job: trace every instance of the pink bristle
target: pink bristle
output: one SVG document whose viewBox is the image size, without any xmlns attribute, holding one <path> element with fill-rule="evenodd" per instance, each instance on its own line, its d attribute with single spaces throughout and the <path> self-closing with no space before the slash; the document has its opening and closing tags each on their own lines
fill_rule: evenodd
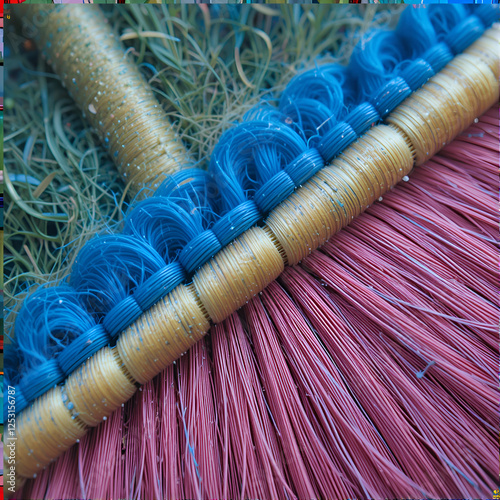
<svg viewBox="0 0 500 500">
<path fill-rule="evenodd" d="M 159 475 L 161 483 L 161 490 L 162 498 L 184 498 L 182 483 L 180 472 L 181 471 L 178 434 L 179 430 L 177 419 L 176 404 L 176 391 L 174 375 L 174 366 L 172 365 L 165 370 L 157 377 L 159 401 L 159 427 L 158 431 L 159 435 Z"/>
<path fill-rule="evenodd" d="M 330 456 L 340 469 L 345 481 L 358 484 L 356 493 L 357 497 L 363 492 L 370 497 L 379 497 L 390 492 L 396 497 L 412 496 L 419 493 L 413 484 L 399 470 L 385 444 L 376 430 L 359 409 L 343 379 L 342 375 L 298 309 L 277 283 L 273 283 L 263 293 L 263 303 L 270 318 L 278 331 L 291 373 L 301 394 L 303 405 L 310 408 L 309 419 L 316 427 L 316 435 L 324 444 Z M 333 492 L 326 496 L 331 497 Z"/>
<path fill-rule="evenodd" d="M 122 458 L 122 446 L 123 410 L 119 409 L 115 412 L 103 423 L 84 436 L 78 446 L 78 462 L 79 472 L 78 493 L 72 495 L 79 498 L 93 498 L 111 495 L 113 482 L 116 473 L 116 469 L 120 467 L 120 462 Z M 56 494 L 51 498 L 57 498 Z"/>
<path fill-rule="evenodd" d="M 369 225 L 362 235 L 357 234 L 358 225 L 354 225 L 348 239 L 341 235 L 333 244 L 325 246 L 324 251 L 336 259 L 343 267 L 363 281 L 366 285 L 374 288 L 396 307 L 406 311 L 410 309 L 415 316 L 419 317 L 428 324 L 436 324 L 436 334 L 468 356 L 475 352 L 469 348 L 475 346 L 487 356 L 494 353 L 485 349 L 484 343 L 492 345 L 494 341 L 495 325 L 498 319 L 498 312 L 494 306 L 465 285 L 466 277 L 462 272 L 462 283 L 457 281 L 459 276 L 450 269 L 442 268 L 439 277 L 436 272 L 436 267 L 424 262 L 421 250 L 401 235 L 393 233 L 391 240 L 394 247 L 388 249 L 392 256 L 385 255 L 377 248 L 361 247 L 361 238 L 377 247 L 376 238 L 369 238 Z M 353 238 L 360 237 L 357 245 L 353 245 Z M 387 226 L 386 230 L 389 234 L 392 230 Z M 380 269 L 384 269 L 384 273 L 376 273 Z M 432 269 L 432 272 L 424 273 L 426 269 Z M 371 221 L 367 216 L 363 222 Z M 476 334 L 480 331 L 480 339 Z M 443 275 L 449 276 L 446 280 Z"/>
<path fill-rule="evenodd" d="M 194 346 L 187 354 L 177 361 L 179 395 L 177 402 L 177 411 L 180 441 L 181 463 L 181 479 L 183 483 L 185 497 L 194 499 L 211 498 L 222 498 L 221 483 L 220 479 L 222 465 L 218 445 L 218 418 L 213 399 L 213 377 L 211 371 L 211 361 L 208 355 L 205 339 Z"/>
<path fill-rule="evenodd" d="M 327 284 L 336 292 L 344 295 L 357 310 L 360 315 L 365 315 L 378 326 L 387 338 L 389 343 L 397 349 L 406 351 L 416 371 L 422 370 L 432 360 L 435 364 L 431 372 L 443 385 L 453 392 L 459 394 L 467 400 L 475 401 L 478 409 L 492 425 L 496 420 L 495 390 L 485 384 L 493 384 L 485 373 L 444 341 L 438 331 L 412 315 L 411 311 L 406 311 L 386 301 L 373 290 L 366 287 L 338 264 L 338 263 L 318 252 L 308 258 L 307 267 L 314 273 L 318 273 Z M 482 395 L 482 399 L 475 397 L 478 392 Z"/>
<path fill-rule="evenodd" d="M 159 440 L 157 411 L 158 401 L 158 395 L 153 380 L 144 385 L 134 397 L 127 406 L 129 420 L 125 423 L 127 431 L 124 437 L 125 461 L 125 488 L 126 498 L 133 499 L 144 498 L 146 492 L 156 497 L 160 497 L 160 487 L 158 477 L 158 446 Z"/>
<path fill-rule="evenodd" d="M 452 496 L 453 490 L 457 496 L 470 493 L 466 485 L 452 489 L 448 482 L 450 470 L 444 463 L 439 463 L 434 453 L 429 453 L 432 442 L 423 442 L 422 436 L 433 436 L 449 446 L 453 440 L 474 446 L 476 451 L 483 454 L 482 460 L 488 462 L 488 436 L 461 408 L 452 407 L 456 415 L 454 425 L 445 422 L 442 410 L 453 401 L 439 386 L 429 382 L 430 372 L 421 381 L 415 376 L 415 372 L 398 358 L 381 339 L 381 333 L 379 327 L 350 306 L 343 294 L 333 294 L 300 269 L 285 271 L 280 279 L 292 295 L 296 303 L 311 322 L 325 346 L 344 375 L 354 395 L 382 435 L 410 478 L 434 492 L 433 496 Z M 415 432 L 417 424 L 423 434 Z M 494 443 L 490 439 L 489 450 Z M 469 424 L 467 428 L 463 429 L 464 424 Z"/>
<path fill-rule="evenodd" d="M 216 399 L 220 402 L 218 410 L 220 431 L 221 453 L 223 465 L 222 477 L 223 493 L 222 498 L 277 498 L 284 499 L 295 494 L 288 486 L 278 444 L 278 439 L 262 393 L 256 361 L 238 315 L 234 313 L 224 324 L 216 325 L 212 330 L 211 336 L 213 349 Z"/>
<path fill-rule="evenodd" d="M 325 447 L 318 439 L 300 399 L 300 395 L 295 382 L 289 370 L 274 328 L 259 299 L 254 299 L 245 308 L 245 316 L 251 335 L 262 376 L 262 382 L 266 397 L 281 440 L 285 461 L 290 473 L 292 483 L 299 498 L 315 498 L 319 497 L 342 498 L 350 496 L 355 491 L 352 484 L 347 484 L 346 478 L 342 476 L 337 466 L 329 456 Z"/>
</svg>

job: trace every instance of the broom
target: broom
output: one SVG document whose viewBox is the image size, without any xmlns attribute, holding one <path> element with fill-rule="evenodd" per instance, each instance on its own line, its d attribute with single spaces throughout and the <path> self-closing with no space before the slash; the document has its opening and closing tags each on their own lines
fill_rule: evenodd
<svg viewBox="0 0 500 500">
<path fill-rule="evenodd" d="M 290 363 L 294 365 L 293 375 L 303 381 L 308 380 L 307 388 L 303 387 L 304 392 L 299 394 L 300 398 L 295 400 L 300 405 L 300 400 L 305 405 L 302 416 L 307 415 L 309 418 L 309 423 L 297 437 L 297 441 L 294 445 L 293 439 L 289 440 L 287 435 L 284 441 L 288 441 L 284 447 L 285 454 L 288 458 L 286 467 L 280 466 L 279 460 L 280 452 L 273 453 L 274 446 L 269 447 L 269 442 L 263 445 L 265 449 L 260 452 L 263 455 L 267 455 L 268 460 L 271 456 L 274 459 L 270 461 L 251 460 L 255 474 L 249 474 L 249 477 L 255 478 L 259 477 L 268 478 L 267 485 L 270 489 L 271 495 L 274 490 L 269 477 L 279 477 L 281 486 L 293 483 L 293 489 L 289 486 L 284 490 L 293 495 L 293 491 L 297 491 L 299 496 L 315 496 L 315 491 L 319 491 L 326 496 L 342 496 L 354 494 L 359 495 L 364 493 L 371 494 L 376 491 L 387 491 L 387 486 L 386 481 L 381 478 L 388 473 L 394 474 L 396 477 L 391 484 L 395 491 L 401 492 L 426 491 L 433 491 L 430 486 L 432 482 L 425 486 L 419 486 L 411 479 L 405 476 L 401 471 L 412 467 L 407 464 L 401 466 L 401 470 L 392 462 L 405 461 L 400 457 L 394 458 L 394 449 L 381 444 L 376 437 L 380 429 L 374 434 L 376 427 L 367 426 L 366 415 L 356 415 L 356 405 L 353 406 L 352 401 L 349 404 L 349 399 L 346 392 L 337 384 L 341 384 L 341 379 L 337 379 L 337 383 L 332 384 L 332 374 L 334 371 L 334 365 L 330 364 L 332 361 L 325 353 L 322 349 L 314 350 L 314 336 L 310 338 L 311 351 L 301 354 L 297 347 L 300 343 L 300 337 L 295 337 L 295 341 L 299 343 L 295 345 L 293 341 L 290 344 L 290 339 L 294 339 L 294 335 L 294 330 L 286 331 L 286 317 L 289 311 L 293 310 L 292 303 L 285 310 L 288 312 L 281 311 L 281 317 L 279 309 L 272 310 L 272 302 L 266 302 L 273 296 L 279 297 L 278 303 L 287 303 L 287 296 L 282 293 L 275 285 L 272 285 L 265 293 L 262 302 L 255 301 L 250 305 L 244 315 L 246 323 L 246 330 L 251 331 L 254 329 L 262 334 L 265 339 L 267 330 L 275 328 L 279 331 L 281 325 L 282 333 L 286 332 L 288 336 L 286 341 L 282 338 L 287 356 L 307 362 L 322 360 L 319 364 L 323 369 L 316 373 L 315 379 L 323 380 L 324 397 L 320 398 L 321 402 L 316 401 L 310 404 L 306 403 L 307 398 L 311 396 L 310 392 L 315 392 L 310 384 L 312 383 L 307 372 L 298 368 L 304 363 Z M 194 406 L 199 404 L 190 392 L 190 388 L 183 385 L 182 381 L 188 372 L 184 372 L 189 368 L 184 368 L 180 367 L 177 376 L 179 387 L 179 399 L 184 427 L 185 433 L 185 442 L 180 437 L 180 446 L 185 446 L 190 450 L 191 458 L 194 462 L 186 465 L 186 474 L 189 476 L 188 468 L 191 468 L 191 473 L 193 480 L 193 495 L 198 495 L 202 494 L 202 485 L 201 476 L 216 489 L 217 487 L 217 477 L 213 477 L 213 481 L 210 480 L 210 471 L 210 465 L 204 464 L 199 467 L 209 467 L 204 472 L 208 474 L 200 474 L 198 468 L 198 464 L 194 458 L 193 452 L 192 439 L 196 439 L 199 431 L 200 440 L 207 436 L 215 437 L 215 434 L 198 429 L 198 430 L 192 428 L 192 422 L 186 423 L 185 418 L 186 409 L 183 402 L 187 397 Z M 270 403 L 271 409 L 271 413 L 279 418 L 279 427 L 286 427 L 287 423 L 293 423 L 295 427 L 299 428 L 301 422 L 301 410 L 291 416 L 288 415 L 284 406 L 280 408 L 279 400 L 284 401 L 278 396 L 275 401 L 273 392 L 276 392 L 271 390 Z M 279 359 L 274 361 L 268 359 L 270 368 L 275 361 L 274 367 L 278 369 L 273 372 L 259 374 L 263 381 L 273 373 L 275 380 L 283 376 L 284 387 L 289 389 L 285 390 L 291 397 L 288 399 L 293 399 L 293 392 L 294 394 L 292 379 L 285 376 L 286 370 L 282 370 L 287 364 L 279 364 Z M 224 472 L 225 470 L 223 486 L 224 496 L 226 496 L 228 491 L 231 487 L 228 483 L 227 477 L 228 457 L 229 448 L 225 440 L 225 444 L 223 448 L 225 452 L 221 463 L 221 457 L 216 456 L 216 450 L 208 450 L 210 456 L 206 457 L 211 464 L 225 464 Z M 134 480 L 130 484 L 136 483 L 135 485 L 130 487 L 135 490 L 130 492 L 127 488 L 126 497 L 130 496 L 141 491 L 142 486 L 147 483 L 147 487 L 155 489 L 153 496 L 158 494 L 163 495 L 162 490 L 158 490 L 160 483 L 150 478 L 143 483 L 141 477 L 137 484 Z M 254 339 L 254 344 L 255 352 L 258 358 L 267 359 L 266 355 L 267 349 L 272 342 L 268 345 L 261 345 Z M 332 477 L 328 472 L 322 476 L 313 474 L 309 476 L 311 480 L 306 479 L 308 476 L 307 472 L 311 472 L 315 470 L 319 472 L 318 466 L 328 464 L 329 470 L 335 472 Z M 290 294 L 293 288 L 293 274 L 291 270 L 283 275 L 284 286 L 289 289 Z M 334 429 L 338 427 L 345 432 L 346 437 L 341 447 L 338 441 L 331 438 L 335 435 Z M 294 317 L 297 326 L 301 326 L 300 331 L 307 339 L 307 328 L 312 326 L 306 322 L 301 325 L 301 315 Z M 315 263 L 320 265 L 322 261 L 316 262 L 313 256 L 304 263 L 309 272 L 316 273 L 319 271 L 314 268 Z M 345 402 L 345 406 L 341 410 L 331 401 L 326 401 L 330 397 L 335 394 Z M 245 467 L 247 463 L 245 459 L 247 450 L 251 455 L 251 447 L 244 449 L 245 453 L 242 460 L 243 464 L 243 484 L 246 485 L 246 475 Z M 240 332 L 241 338 L 242 326 L 236 316 L 233 320 L 232 328 Z M 253 414 L 251 425 L 258 428 L 262 425 L 261 418 Z M 427 371 L 436 361 L 428 362 L 422 372 L 417 374 L 417 378 L 421 378 L 425 375 Z M 236 469 L 235 473 L 232 477 L 234 482 L 232 486 L 234 495 L 234 488 L 239 484 L 236 478 L 240 469 Z M 219 412 L 209 411 L 204 413 L 208 418 L 220 412 L 224 414 L 223 409 L 217 408 Z M 226 414 L 226 421 L 231 420 L 233 426 L 238 427 L 238 423 L 239 419 L 232 418 Z M 376 462 L 380 468 L 383 463 L 384 474 L 380 475 L 373 466 Z M 365 445 L 366 449 L 359 449 L 359 454 L 353 457 L 352 450 L 357 449 L 361 444 Z M 324 434 L 324 442 L 317 448 L 317 437 Z M 411 358 L 414 357 L 415 352 L 410 349 L 413 342 L 409 342 L 410 345 L 403 344 L 414 354 L 405 354 Z M 296 290 L 302 290 L 306 284 L 306 275 L 301 276 L 305 281 L 299 282 L 301 286 Z M 126 453 L 133 453 L 138 450 L 131 444 L 127 449 Z M 303 450 L 302 454 L 307 455 L 307 460 L 300 454 L 295 453 L 299 448 Z M 227 427 L 224 435 L 228 441 L 230 433 Z M 250 377 L 254 384 L 258 382 L 259 377 Z M 223 388 L 226 387 L 227 381 L 219 381 Z M 204 385 L 206 390 L 210 390 L 211 384 L 206 385 L 207 379 Z M 203 356 L 203 349 L 201 348 L 197 356 Z M 439 458 L 447 463 L 448 459 L 444 456 Z M 267 464 L 269 465 L 265 471 L 259 470 Z M 264 424 L 264 428 L 272 431 L 269 425 Z M 421 476 L 420 481 L 425 485 L 425 478 Z M 329 452 L 336 449 L 337 453 L 329 454 Z M 399 340 L 400 332 L 394 335 Z M 136 467 L 134 467 L 134 472 L 133 477 L 136 477 Z M 265 313 L 263 307 L 267 307 L 267 316 Z M 154 490 L 148 489 L 148 496 Z M 411 465 L 414 466 L 421 462 L 417 461 Z M 388 339 L 386 339 L 390 347 L 393 347 Z M 345 462 L 339 461 L 340 457 L 344 458 Z M 196 481 L 195 476 L 200 480 L 198 485 Z M 334 288 L 334 284 L 330 282 L 329 286 Z M 205 489 L 203 491 L 215 491 L 217 490 Z M 124 496 L 119 493 L 114 492 L 117 496 Z M 439 470 L 436 477 L 440 476 L 441 470 Z M 260 400 L 260 408 L 263 409 L 262 402 Z M 151 453 L 150 458 L 155 456 L 155 453 Z M 453 463 L 450 467 L 458 468 Z M 436 354 L 431 348 L 429 352 Z M 190 366 L 189 370 L 194 370 L 193 366 Z M 362 436 L 357 436 L 358 432 L 361 432 Z M 367 436 L 372 436 L 373 440 L 367 438 Z M 433 453 L 437 453 L 434 445 Z M 203 488 L 211 488 L 205 484 Z M 315 479 L 313 482 L 312 478 L 319 478 L 323 480 Z M 324 369 L 325 365 L 331 369 Z M 121 484 L 127 485 L 130 483 L 126 482 Z M 288 278 L 292 280 L 291 282 L 287 282 Z M 223 394 L 228 394 L 224 389 Z M 401 344 L 395 344 L 400 348 Z M 214 367 L 217 366 L 214 359 Z M 147 419 L 144 413 L 142 417 Z M 256 424 L 256 418 L 260 421 Z M 331 433 L 325 431 L 331 429 Z M 322 461 L 321 457 L 328 461 Z M 195 438 L 191 437 L 194 432 Z M 389 438 L 385 435 L 384 440 Z M 414 325 L 419 326 L 416 321 Z M 277 349 L 279 350 L 279 346 L 275 345 Z M 261 437 L 265 434 L 259 433 Z M 271 445 L 274 441 L 271 438 Z M 347 278 L 345 282 L 350 282 Z M 251 354 L 251 350 L 246 352 Z M 415 358 L 411 360 L 415 363 Z M 200 365 L 203 367 L 207 363 Z M 131 473 L 131 469 L 126 472 Z M 475 485 L 477 486 L 477 476 Z M 258 480 L 256 484 L 261 484 Z M 297 442 L 300 447 L 297 448 Z M 193 463 L 196 470 L 193 469 Z M 325 415 L 326 408 L 328 411 Z M 383 426 L 380 422 L 378 425 Z M 327 276 L 325 273 L 325 281 Z M 476 325 L 472 320 L 472 324 Z M 280 388 L 282 384 L 278 384 Z M 247 412 L 243 411 L 243 415 Z M 243 495 L 245 490 L 243 487 Z M 320 332 L 319 327 L 317 332 Z M 438 470 L 436 465 L 435 470 Z M 462 476 L 465 473 L 461 472 Z M 327 346 L 328 344 L 323 340 Z M 214 345 L 214 352 L 216 352 Z M 348 311 L 349 307 L 345 310 Z M 316 388 L 316 394 L 318 389 Z M 270 475 L 268 473 L 272 471 Z M 253 487 L 258 488 L 258 486 Z"/>
</svg>

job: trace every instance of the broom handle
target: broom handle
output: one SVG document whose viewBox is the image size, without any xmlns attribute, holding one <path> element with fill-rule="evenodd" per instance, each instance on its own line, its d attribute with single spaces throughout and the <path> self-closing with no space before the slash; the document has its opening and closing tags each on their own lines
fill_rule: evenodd
<svg viewBox="0 0 500 500">
<path fill-rule="evenodd" d="M 329 166 L 324 168 L 271 212 L 264 226 L 250 229 L 222 250 L 195 274 L 192 284 L 179 286 L 145 313 L 120 335 L 116 348 L 104 348 L 88 360 L 68 377 L 64 386 L 55 387 L 36 400 L 34 404 L 20 414 L 17 424 L 17 473 L 25 477 L 31 477 L 76 442 L 90 427 L 98 424 L 132 396 L 139 384 L 148 381 L 185 352 L 208 332 L 211 322 L 218 323 L 242 306 L 279 276 L 285 265 L 295 265 L 352 220 L 408 174 L 415 165 L 420 165 L 448 143 L 498 100 L 499 94 L 498 70 L 499 61 L 498 46 L 499 29 L 498 25 L 488 31 L 466 51 L 452 60 L 450 64 L 404 101 L 387 119 L 387 123 L 373 127 L 358 141 L 350 146 Z"/>
<path fill-rule="evenodd" d="M 101 9 L 97 6 L 74 5 L 69 8 L 56 7 L 48 9 L 40 5 L 33 5 L 30 11 L 40 28 L 35 38 L 39 49 L 60 78 L 61 82 L 99 136 L 118 168 L 126 183 L 130 183 L 131 194 L 134 195 L 146 187 L 154 190 L 167 176 L 189 165 L 187 153 L 151 89 L 135 66 L 127 57 L 120 42 L 112 31 Z"/>
</svg>

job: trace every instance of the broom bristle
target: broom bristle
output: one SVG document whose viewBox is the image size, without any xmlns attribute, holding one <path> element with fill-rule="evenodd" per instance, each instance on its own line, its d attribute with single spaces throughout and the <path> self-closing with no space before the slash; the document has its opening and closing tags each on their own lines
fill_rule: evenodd
<svg viewBox="0 0 500 500">
<path fill-rule="evenodd" d="M 25 484 L 24 498 L 282 498 L 485 497 L 495 488 L 497 457 L 497 373 L 498 343 L 496 173 L 498 162 L 498 109 L 492 109 L 467 131 L 362 216 L 295 268 L 287 268 L 278 280 L 236 314 L 213 328 L 211 334 L 139 392 L 133 399 L 37 477 Z"/>
</svg>

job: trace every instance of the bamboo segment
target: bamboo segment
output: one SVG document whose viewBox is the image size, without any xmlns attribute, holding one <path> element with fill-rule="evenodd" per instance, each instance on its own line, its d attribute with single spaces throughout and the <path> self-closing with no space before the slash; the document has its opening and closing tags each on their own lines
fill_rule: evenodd
<svg viewBox="0 0 500 500">
<path fill-rule="evenodd" d="M 71 374 L 66 381 L 64 388 L 64 395 L 67 399 L 66 406 L 86 424 L 90 426 L 95 426 L 110 415 L 134 394 L 137 389 L 135 382 L 125 370 L 116 350 L 105 347 L 99 351 Z"/>
<path fill-rule="evenodd" d="M 70 8 L 31 6 L 42 21 L 37 40 L 39 47 L 89 122 L 97 131 L 126 182 L 130 182 L 133 195 L 145 187 L 156 188 L 165 177 L 188 165 L 187 153 L 148 84 L 144 80 L 137 68 L 127 57 L 119 41 L 110 28 L 104 15 L 98 6 L 74 5 Z"/>
<path fill-rule="evenodd" d="M 413 151 L 402 133 L 387 126 L 381 125 L 373 128 L 360 139 L 347 148 L 330 166 L 323 169 L 273 211 L 268 218 L 266 223 L 285 251 L 289 265 L 295 265 L 346 225 L 410 172 L 413 166 Z"/>
<path fill-rule="evenodd" d="M 210 327 L 210 319 L 199 300 L 193 286 L 180 285 L 172 291 L 169 295 L 158 302 L 126 330 L 122 334 L 117 343 L 117 349 L 128 371 L 135 380 L 141 383 L 145 383 L 178 358 L 207 333 Z"/>
</svg>

